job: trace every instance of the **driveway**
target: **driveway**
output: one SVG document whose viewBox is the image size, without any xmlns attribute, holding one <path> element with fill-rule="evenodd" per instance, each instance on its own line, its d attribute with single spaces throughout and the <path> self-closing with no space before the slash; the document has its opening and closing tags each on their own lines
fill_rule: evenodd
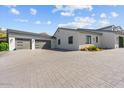
<svg viewBox="0 0 124 93">
<path fill-rule="evenodd" d="M 107 50 L 99 52 L 92 52 L 72 51 L 64 51 L 44 50 L 21 50 L 5 53 L 3 54 L 5 55 L 0 55 L 0 87 L 13 87 L 11 88 L 18 87 L 33 87 L 33 88 L 37 87 L 43 88 L 43 87 L 47 88 L 49 87 L 51 88 L 56 87 L 60 88 L 60 87 L 64 88 L 65 87 L 70 88 L 75 87 L 87 87 L 89 88 L 94 87 L 92 88 L 101 87 L 124 87 L 124 49 L 115 49 L 111 50 Z"/>
</svg>

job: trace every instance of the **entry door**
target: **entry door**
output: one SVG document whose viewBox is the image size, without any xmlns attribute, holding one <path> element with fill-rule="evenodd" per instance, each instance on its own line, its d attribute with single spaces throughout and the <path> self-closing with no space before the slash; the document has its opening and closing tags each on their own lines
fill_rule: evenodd
<svg viewBox="0 0 124 93">
<path fill-rule="evenodd" d="M 119 37 L 119 45 L 120 49 L 122 47 L 124 47 L 124 37 Z"/>
</svg>

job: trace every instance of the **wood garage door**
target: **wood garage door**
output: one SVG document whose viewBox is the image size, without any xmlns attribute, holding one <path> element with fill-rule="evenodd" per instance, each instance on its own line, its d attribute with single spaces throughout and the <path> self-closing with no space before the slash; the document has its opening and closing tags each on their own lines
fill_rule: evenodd
<svg viewBox="0 0 124 93">
<path fill-rule="evenodd" d="M 51 47 L 51 41 L 47 40 L 35 40 L 35 48 L 38 49 L 50 49 Z"/>
<path fill-rule="evenodd" d="M 16 39 L 15 42 L 15 48 L 18 49 L 31 49 L 31 40 L 27 39 Z"/>
</svg>

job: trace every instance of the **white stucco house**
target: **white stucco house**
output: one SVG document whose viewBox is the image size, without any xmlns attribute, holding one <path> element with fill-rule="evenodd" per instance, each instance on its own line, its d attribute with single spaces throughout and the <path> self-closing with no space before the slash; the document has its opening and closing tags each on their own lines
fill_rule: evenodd
<svg viewBox="0 0 124 93">
<path fill-rule="evenodd" d="M 79 28 L 75 29 L 69 28 L 64 28 L 62 27 L 57 29 L 53 36 L 50 36 L 45 34 L 41 34 L 29 32 L 16 30 L 10 29 L 8 29 L 6 30 L 7 34 L 7 39 L 6 39 L 9 44 L 9 50 L 11 51 L 21 49 L 53 49 L 58 48 L 56 49 L 74 50 L 78 50 L 82 47 L 84 47 L 88 45 L 95 45 L 100 48 L 105 48 L 109 49 L 118 48 L 123 48 L 124 46 L 124 31 L 120 26 L 110 25 L 112 26 L 107 26 L 102 28 L 96 29 L 85 29 Z"/>
<path fill-rule="evenodd" d="M 85 29 L 79 28 L 79 29 L 63 28 L 58 28 L 54 35 L 53 36 L 55 40 L 54 43 L 54 48 L 70 50 L 79 50 L 81 47 L 91 44 L 95 45 L 100 48 L 108 48 L 106 49 L 120 48 L 124 47 L 124 33 L 123 29 L 119 26 L 111 25 L 112 26 L 107 26 L 102 28 L 96 29 Z"/>
</svg>

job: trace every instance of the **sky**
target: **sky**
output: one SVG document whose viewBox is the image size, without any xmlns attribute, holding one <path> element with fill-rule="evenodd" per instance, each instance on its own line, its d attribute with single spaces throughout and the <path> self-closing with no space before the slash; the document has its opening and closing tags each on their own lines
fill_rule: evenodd
<svg viewBox="0 0 124 93">
<path fill-rule="evenodd" d="M 37 33 L 42 33 L 44 32 L 50 34 L 48 35 L 53 35 L 58 27 L 78 28 L 86 28 L 95 29 L 106 26 L 110 25 L 114 25 L 121 26 L 123 29 L 124 27 L 124 6 L 108 5 L 93 5 L 95 6 L 90 5 L 86 6 L 74 5 L 71 6 L 67 5 L 58 5 L 60 6 L 52 5 L 12 5 L 2 6 L 1 4 L 0 9 L 0 28 L 6 28 L 19 30 L 32 32 Z"/>
</svg>

